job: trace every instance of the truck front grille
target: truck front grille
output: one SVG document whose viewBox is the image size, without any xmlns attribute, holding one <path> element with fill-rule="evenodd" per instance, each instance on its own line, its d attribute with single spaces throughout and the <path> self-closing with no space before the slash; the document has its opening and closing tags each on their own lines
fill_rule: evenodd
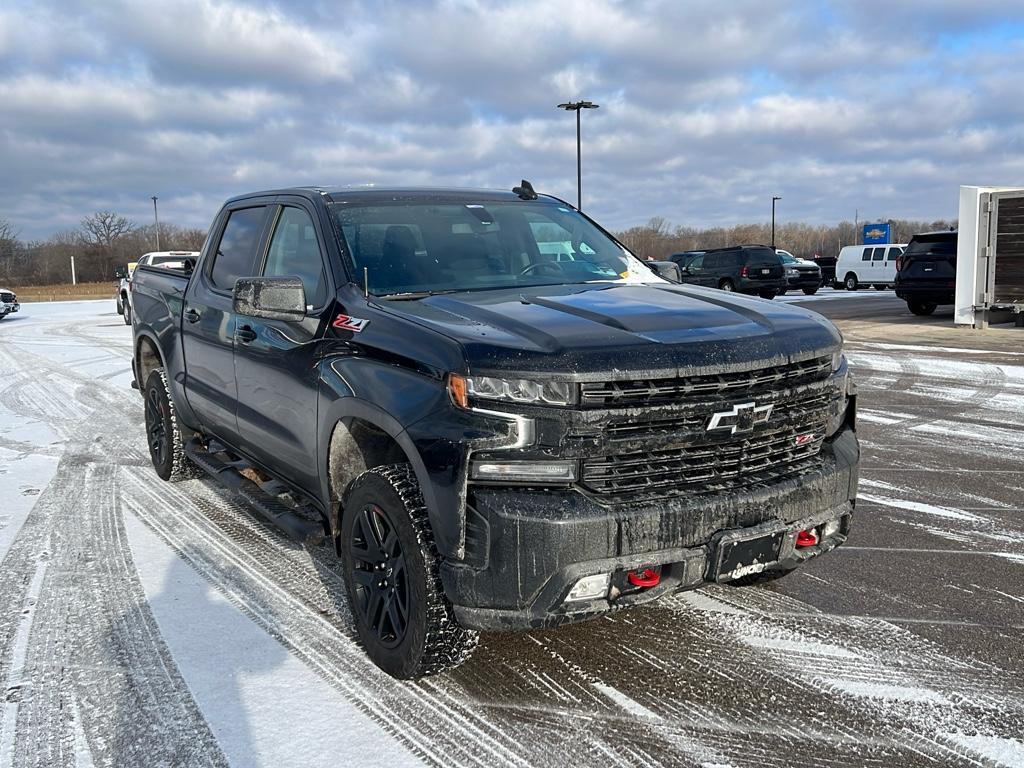
<svg viewBox="0 0 1024 768">
<path fill-rule="evenodd" d="M 7 303 L 13 303 L 15 300 L 15 294 L 5 291 L 0 291 L 0 301 Z"/>
<path fill-rule="evenodd" d="M 817 466 L 819 453 L 825 436 L 825 422 L 810 426 L 783 428 L 740 436 L 722 441 L 706 442 L 668 449 L 588 458 L 582 461 L 582 485 L 592 492 L 611 501 L 643 501 L 671 497 L 716 494 L 775 482 Z"/>
<path fill-rule="evenodd" d="M 706 401 L 715 395 L 741 396 L 747 394 L 759 394 L 781 388 L 787 388 L 823 380 L 831 374 L 831 357 L 823 357 L 806 361 L 741 372 L 673 378 L 628 380 L 587 383 L 582 385 L 581 402 L 584 407 L 617 407 L 662 404 L 679 404 L 697 401 Z"/>
</svg>

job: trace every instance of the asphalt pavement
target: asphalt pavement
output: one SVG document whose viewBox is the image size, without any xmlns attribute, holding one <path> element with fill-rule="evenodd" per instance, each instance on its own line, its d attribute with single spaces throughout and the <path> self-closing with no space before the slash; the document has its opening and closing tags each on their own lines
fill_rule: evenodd
<svg viewBox="0 0 1024 768">
<path fill-rule="evenodd" d="M 332 551 L 306 551 L 262 523 L 210 480 L 165 485 L 151 471 L 143 435 L 141 398 L 130 387 L 130 334 L 108 301 L 27 305 L 0 324 L 0 619 L 0 767 L 202 765 L 270 766 L 374 763 L 485 766 L 1024 766 L 1024 329 L 953 329 L 950 309 L 919 319 L 889 292 L 822 290 L 816 297 L 783 297 L 832 318 L 843 332 L 856 381 L 863 463 L 853 531 L 847 545 L 771 585 L 743 588 L 712 586 L 579 625 L 522 634 L 487 635 L 469 663 L 449 674 L 415 683 L 393 682 L 366 661 L 357 645 Z"/>
</svg>

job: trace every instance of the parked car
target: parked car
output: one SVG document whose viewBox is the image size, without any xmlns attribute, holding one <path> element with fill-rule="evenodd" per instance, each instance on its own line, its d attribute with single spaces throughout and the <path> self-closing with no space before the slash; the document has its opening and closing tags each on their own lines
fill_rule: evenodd
<svg viewBox="0 0 1024 768">
<path fill-rule="evenodd" d="M 931 315 L 939 305 L 954 304 L 958 232 L 953 229 L 915 235 L 900 258 L 895 284 L 896 295 L 907 302 L 909 310 L 916 315 Z"/>
<path fill-rule="evenodd" d="M 115 272 L 115 277 L 119 282 L 115 298 L 117 313 L 123 316 L 125 325 L 131 325 L 132 320 L 131 289 L 131 278 L 135 268 L 140 264 L 168 268 L 181 269 L 194 262 L 200 253 L 195 251 L 161 251 L 145 253 L 137 262 L 130 263 L 125 267 L 118 268 Z"/>
<path fill-rule="evenodd" d="M 852 291 L 869 285 L 878 290 L 894 287 L 896 272 L 896 261 L 907 244 L 875 244 L 873 245 L 856 245 L 846 246 L 841 249 L 835 266 L 836 284 Z"/>
<path fill-rule="evenodd" d="M 15 293 L 7 289 L 0 288 L 0 319 L 4 318 L 9 314 L 17 312 L 21 309 Z"/>
<path fill-rule="evenodd" d="M 689 253 L 680 265 L 682 282 L 761 296 L 770 299 L 786 290 L 787 283 L 781 258 L 772 248 L 762 245 L 744 245 Z"/>
<path fill-rule="evenodd" d="M 203 471 L 235 488 L 256 513 L 305 542 L 330 539 L 337 552 L 360 643 L 374 663 L 397 678 L 415 678 L 456 666 L 472 653 L 479 630 L 523 630 L 588 619 L 712 582 L 739 584 L 778 577 L 845 542 L 850 527 L 858 477 L 855 394 L 836 327 L 814 312 L 663 281 L 604 230 L 557 198 L 536 194 L 526 182 L 512 192 L 432 189 L 285 189 L 235 197 L 224 204 L 193 272 L 139 265 L 133 276 L 134 378 L 144 398 L 147 442 L 157 476 L 173 482 Z M 775 251 L 760 247 L 714 253 L 767 275 L 737 277 L 737 288 L 784 280 Z M 558 260 L 536 240 L 556 228 L 572 246 L 574 260 Z"/>
<path fill-rule="evenodd" d="M 821 268 L 813 262 L 797 258 L 787 251 L 780 249 L 776 250 L 783 262 L 786 278 L 786 288 L 781 291 L 780 295 L 785 294 L 788 289 L 800 289 L 807 295 L 814 295 L 822 284 Z"/>
</svg>

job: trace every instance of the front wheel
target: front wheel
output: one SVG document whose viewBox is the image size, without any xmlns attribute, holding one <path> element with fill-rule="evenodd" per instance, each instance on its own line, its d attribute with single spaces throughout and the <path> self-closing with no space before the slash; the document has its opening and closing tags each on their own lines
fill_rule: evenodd
<svg viewBox="0 0 1024 768">
<path fill-rule="evenodd" d="M 132 325 L 132 311 L 130 303 L 124 301 L 123 306 L 123 318 L 125 325 Z"/>
<path fill-rule="evenodd" d="M 937 307 L 937 303 L 912 300 L 907 300 L 908 308 L 914 315 L 923 316 L 931 315 Z"/>
<path fill-rule="evenodd" d="M 851 291 L 856 291 L 858 288 L 858 281 L 856 275 L 851 273 L 845 277 L 844 284 L 846 290 Z"/>
<path fill-rule="evenodd" d="M 385 672 L 399 679 L 415 679 L 452 669 L 468 659 L 478 642 L 478 633 L 460 627 L 443 591 L 439 570 L 440 557 L 435 547 L 425 505 L 414 473 L 408 464 L 378 466 L 361 474 L 351 485 L 343 503 L 340 546 L 345 583 L 359 638 L 370 659 Z"/>
<path fill-rule="evenodd" d="M 819 288 L 816 287 L 812 288 L 804 288 L 802 289 L 805 295 L 813 295 L 817 293 L 818 289 Z"/>
</svg>

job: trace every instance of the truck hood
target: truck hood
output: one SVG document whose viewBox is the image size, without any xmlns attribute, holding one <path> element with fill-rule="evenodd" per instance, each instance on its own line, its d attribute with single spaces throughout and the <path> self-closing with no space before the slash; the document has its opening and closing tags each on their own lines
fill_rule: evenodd
<svg viewBox="0 0 1024 768">
<path fill-rule="evenodd" d="M 841 337 L 833 325 L 818 314 L 789 305 L 691 286 L 664 284 L 578 284 L 437 295 L 414 301 L 381 301 L 378 307 L 441 333 L 462 344 L 469 373 L 511 372 L 522 377 L 535 373 L 576 380 L 646 376 L 673 376 L 705 368 L 707 372 L 778 364 L 830 354 L 841 346 Z"/>
</svg>

